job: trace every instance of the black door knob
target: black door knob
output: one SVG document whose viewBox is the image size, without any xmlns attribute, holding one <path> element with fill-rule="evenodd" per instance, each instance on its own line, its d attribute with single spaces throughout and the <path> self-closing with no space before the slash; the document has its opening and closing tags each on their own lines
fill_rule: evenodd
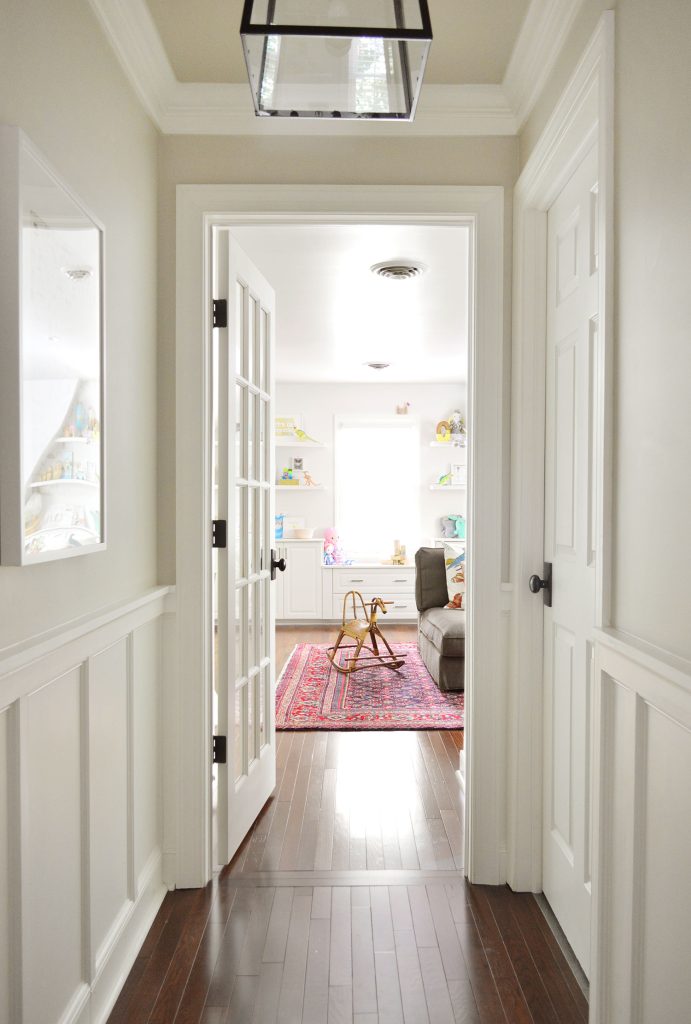
<svg viewBox="0 0 691 1024">
<path fill-rule="evenodd" d="M 542 578 L 536 574 L 531 575 L 528 582 L 529 588 L 532 593 L 537 594 L 543 591 L 543 598 L 545 606 L 551 607 L 552 603 L 552 563 L 544 562 L 544 577 Z"/>
<path fill-rule="evenodd" d="M 271 552 L 270 575 L 271 580 L 276 579 L 276 570 L 283 572 L 285 572 L 287 563 L 285 557 L 278 559 L 276 558 L 277 552 L 272 549 Z"/>
<path fill-rule="evenodd" d="M 541 589 L 547 588 L 547 581 L 540 578 L 537 574 L 532 574 L 529 579 L 529 588 L 533 594 L 539 593 Z"/>
</svg>

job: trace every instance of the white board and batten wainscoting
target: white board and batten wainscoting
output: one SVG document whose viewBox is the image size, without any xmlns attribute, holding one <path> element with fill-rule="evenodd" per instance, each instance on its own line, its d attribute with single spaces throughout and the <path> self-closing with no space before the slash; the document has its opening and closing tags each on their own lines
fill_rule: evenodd
<svg viewBox="0 0 691 1024">
<path fill-rule="evenodd" d="M 0 1023 L 61 1024 L 105 1022 L 166 892 L 163 880 L 162 727 L 163 652 L 172 646 L 169 635 L 173 596 L 169 587 L 159 587 L 128 603 L 99 612 L 0 651 Z"/>
</svg>

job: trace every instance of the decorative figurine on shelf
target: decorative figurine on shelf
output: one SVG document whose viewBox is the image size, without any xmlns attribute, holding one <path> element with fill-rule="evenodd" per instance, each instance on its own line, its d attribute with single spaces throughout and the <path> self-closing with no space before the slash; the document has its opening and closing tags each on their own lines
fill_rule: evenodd
<svg viewBox="0 0 691 1024">
<path fill-rule="evenodd" d="M 284 531 L 284 524 L 285 514 L 276 514 L 274 518 L 275 518 L 275 540 L 283 539 Z"/>
<path fill-rule="evenodd" d="M 447 443 L 451 441 L 451 428 L 449 422 L 446 420 L 441 420 L 436 427 L 436 441 L 442 443 Z"/>
<path fill-rule="evenodd" d="M 465 446 L 466 427 L 464 418 L 460 411 L 455 410 L 449 418 L 449 422 L 451 435 L 451 439 L 453 443 L 461 446 Z"/>
<path fill-rule="evenodd" d="M 308 487 L 319 487 L 320 485 L 316 483 L 311 475 L 306 469 L 302 471 L 302 485 Z"/>
<path fill-rule="evenodd" d="M 324 565 L 337 565 L 344 564 L 345 560 L 343 550 L 340 544 L 337 532 L 334 528 L 327 528 L 324 534 Z"/>
<path fill-rule="evenodd" d="M 399 415 L 406 415 L 411 404 L 410 402 L 406 402 L 399 405 L 398 403 L 396 406 L 396 413 Z"/>
<path fill-rule="evenodd" d="M 465 524 L 465 519 L 463 515 L 452 515 L 448 515 L 448 519 L 452 521 L 454 525 L 454 532 L 452 535 L 459 539 L 465 540 L 466 531 Z"/>
<path fill-rule="evenodd" d="M 315 439 L 310 436 L 303 430 L 295 425 L 294 430 L 295 437 L 302 443 L 310 442 L 316 444 L 320 444 Z"/>
<path fill-rule="evenodd" d="M 395 539 L 394 546 L 394 553 L 391 560 L 391 565 L 406 565 L 406 550 L 405 545 L 401 545 L 399 541 Z"/>
<path fill-rule="evenodd" d="M 441 536 L 445 538 L 453 538 L 455 535 L 455 525 L 453 516 L 449 515 L 440 519 L 441 527 Z"/>
<path fill-rule="evenodd" d="M 438 480 L 437 486 L 443 487 L 447 487 L 451 486 L 451 471 L 441 474 Z"/>
</svg>

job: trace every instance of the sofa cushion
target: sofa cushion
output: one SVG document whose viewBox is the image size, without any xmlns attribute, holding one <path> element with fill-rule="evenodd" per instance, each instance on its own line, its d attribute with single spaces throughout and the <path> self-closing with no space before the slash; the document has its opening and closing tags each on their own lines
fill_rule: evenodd
<svg viewBox="0 0 691 1024">
<path fill-rule="evenodd" d="M 443 548 L 422 547 L 415 553 L 416 577 L 415 589 L 416 605 L 420 612 L 430 608 L 443 606 L 449 601 L 446 580 L 444 554 Z"/>
<path fill-rule="evenodd" d="M 465 612 L 454 609 L 438 608 L 430 608 L 421 614 L 419 624 L 420 633 L 435 646 L 442 656 L 465 657 L 465 626 L 466 616 Z"/>
</svg>

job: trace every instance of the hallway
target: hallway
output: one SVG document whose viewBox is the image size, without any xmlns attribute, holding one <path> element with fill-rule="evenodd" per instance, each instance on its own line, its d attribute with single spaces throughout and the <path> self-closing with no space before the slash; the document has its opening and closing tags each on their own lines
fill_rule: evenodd
<svg viewBox="0 0 691 1024">
<path fill-rule="evenodd" d="M 534 897 L 501 887 L 469 886 L 463 878 L 462 808 L 463 788 L 456 767 L 463 733 L 427 732 L 279 734 L 277 787 L 232 863 L 207 888 L 168 894 L 110 1018 L 110 1024 L 336 1024 L 465 1024 L 586 1022 L 588 1005 Z M 279 664 L 289 651 L 280 649 Z"/>
</svg>

